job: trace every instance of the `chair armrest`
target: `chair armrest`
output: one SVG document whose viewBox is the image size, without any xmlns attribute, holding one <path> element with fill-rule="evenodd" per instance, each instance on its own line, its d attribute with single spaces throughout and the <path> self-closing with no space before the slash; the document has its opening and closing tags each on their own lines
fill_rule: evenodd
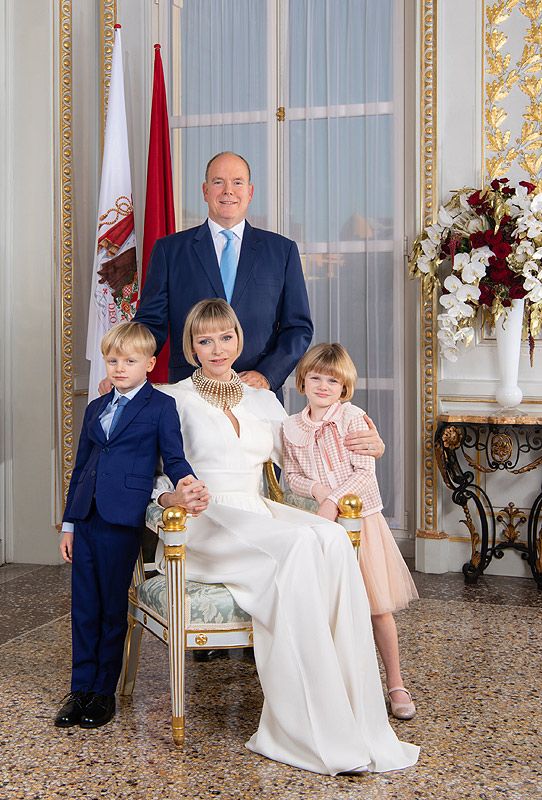
<svg viewBox="0 0 542 800">
<path fill-rule="evenodd" d="M 352 494 L 347 494 L 340 498 L 338 502 L 338 507 L 339 513 L 336 521 L 344 527 L 349 537 L 354 548 L 359 548 L 361 539 L 360 535 L 361 527 L 361 517 L 363 504 L 359 496 Z"/>
<path fill-rule="evenodd" d="M 284 503 L 284 493 L 280 486 L 276 476 L 275 466 L 272 460 L 267 460 L 264 465 L 264 476 L 267 488 L 267 494 L 270 500 L 280 503 Z"/>
<path fill-rule="evenodd" d="M 164 543 L 166 550 L 166 559 L 168 555 L 168 548 L 185 547 L 187 536 L 185 523 L 188 515 L 185 509 L 179 506 L 171 506 L 163 510 L 161 522 L 158 527 L 158 536 Z"/>
</svg>

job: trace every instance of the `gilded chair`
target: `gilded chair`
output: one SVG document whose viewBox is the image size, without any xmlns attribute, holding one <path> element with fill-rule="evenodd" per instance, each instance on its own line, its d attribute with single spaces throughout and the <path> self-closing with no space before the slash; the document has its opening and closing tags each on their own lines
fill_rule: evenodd
<svg viewBox="0 0 542 800">
<path fill-rule="evenodd" d="M 185 656 L 186 650 L 252 647 L 253 639 L 251 619 L 237 604 L 228 589 L 223 584 L 202 584 L 185 578 L 186 511 L 179 507 L 163 508 L 152 502 L 147 509 L 146 525 L 164 542 L 165 560 L 165 573 L 146 578 L 142 553 L 136 565 L 129 597 L 128 625 L 120 687 L 120 694 L 131 695 L 134 689 L 143 629 L 147 630 L 168 645 L 172 714 L 172 733 L 175 744 L 180 745 L 184 742 L 184 688 Z M 361 501 L 356 495 L 346 495 L 339 503 L 339 521 L 345 528 L 357 552 L 360 543 Z M 264 468 L 265 493 L 273 500 L 303 506 L 308 510 L 315 510 L 301 498 L 281 490 L 276 479 L 273 465 L 269 461 Z"/>
</svg>

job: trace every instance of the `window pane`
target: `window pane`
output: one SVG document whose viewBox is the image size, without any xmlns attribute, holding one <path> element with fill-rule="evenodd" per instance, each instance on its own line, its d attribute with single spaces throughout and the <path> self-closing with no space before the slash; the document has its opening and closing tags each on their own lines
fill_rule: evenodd
<svg viewBox="0 0 542 800">
<path fill-rule="evenodd" d="M 267 63 L 267 4 L 265 0 L 184 0 L 180 15 L 173 15 L 171 24 L 178 24 L 180 28 L 172 31 L 173 52 L 172 65 L 178 64 L 181 72 L 181 82 L 174 81 L 182 95 L 173 98 L 173 114 L 181 115 L 215 114 L 229 112 L 264 110 L 267 105 L 266 79 Z"/>
<path fill-rule="evenodd" d="M 350 2 L 331 0 L 291 0 L 289 7 L 289 40 L 290 94 L 289 103 L 290 107 L 324 106 L 389 101 L 392 97 L 393 69 L 393 0 L 354 0 Z"/>
<path fill-rule="evenodd" d="M 369 239 L 379 240 L 392 238 L 394 201 L 393 178 L 393 117 L 383 116 L 326 119 L 290 122 L 289 127 L 290 212 L 289 219 L 289 235 L 301 242 L 352 241 Z"/>
</svg>

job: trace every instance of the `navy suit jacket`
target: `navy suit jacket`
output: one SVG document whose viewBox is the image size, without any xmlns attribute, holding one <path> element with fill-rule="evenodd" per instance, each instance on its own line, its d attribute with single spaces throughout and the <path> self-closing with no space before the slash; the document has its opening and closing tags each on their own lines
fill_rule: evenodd
<svg viewBox="0 0 542 800">
<path fill-rule="evenodd" d="M 125 407 L 109 439 L 105 436 L 99 417 L 114 396 L 114 391 L 91 402 L 87 407 L 80 436 L 75 466 L 70 483 L 63 521 L 71 522 L 88 517 L 94 497 L 98 513 L 109 524 L 140 527 L 144 521 L 146 507 L 151 495 L 159 455 L 164 461 L 164 471 L 175 485 L 179 479 L 194 472 L 184 456 L 180 422 L 175 403 L 172 398 L 156 390 L 147 382 Z"/>
<path fill-rule="evenodd" d="M 236 371 L 257 370 L 267 378 L 272 390 L 278 391 L 309 346 L 313 332 L 307 293 L 296 243 L 275 233 L 254 228 L 246 221 L 231 304 L 239 318 L 244 334 L 244 350 L 234 365 Z M 167 339 L 169 323 L 170 345 L 169 380 L 175 382 L 189 376 L 195 369 L 184 358 L 182 347 L 183 326 L 188 312 L 194 304 L 204 299 L 216 297 L 226 298 L 210 229 L 206 220 L 203 225 L 159 239 L 154 246 L 136 320 L 146 325 L 156 336 L 159 351 Z"/>
</svg>

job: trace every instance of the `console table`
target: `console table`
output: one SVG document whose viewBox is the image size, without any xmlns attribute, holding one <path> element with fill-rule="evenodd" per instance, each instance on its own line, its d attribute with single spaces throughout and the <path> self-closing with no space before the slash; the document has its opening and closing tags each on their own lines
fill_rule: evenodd
<svg viewBox="0 0 542 800">
<path fill-rule="evenodd" d="M 471 540 L 471 559 L 462 567 L 466 583 L 475 583 L 494 557 L 500 560 L 507 549 L 516 549 L 528 563 L 540 590 L 542 586 L 542 533 L 541 528 L 542 488 L 533 500 L 527 517 L 509 498 L 495 506 L 487 493 L 479 484 L 480 475 L 501 472 L 514 476 L 521 476 L 542 466 L 542 416 L 528 413 L 516 415 L 502 411 L 495 414 L 471 414 L 445 413 L 438 415 L 435 445 L 437 463 L 446 486 L 452 491 L 452 501 L 463 509 Z M 519 526 L 527 522 L 527 545 L 519 540 Z M 503 541 L 496 542 L 497 525 L 502 527 Z"/>
</svg>

